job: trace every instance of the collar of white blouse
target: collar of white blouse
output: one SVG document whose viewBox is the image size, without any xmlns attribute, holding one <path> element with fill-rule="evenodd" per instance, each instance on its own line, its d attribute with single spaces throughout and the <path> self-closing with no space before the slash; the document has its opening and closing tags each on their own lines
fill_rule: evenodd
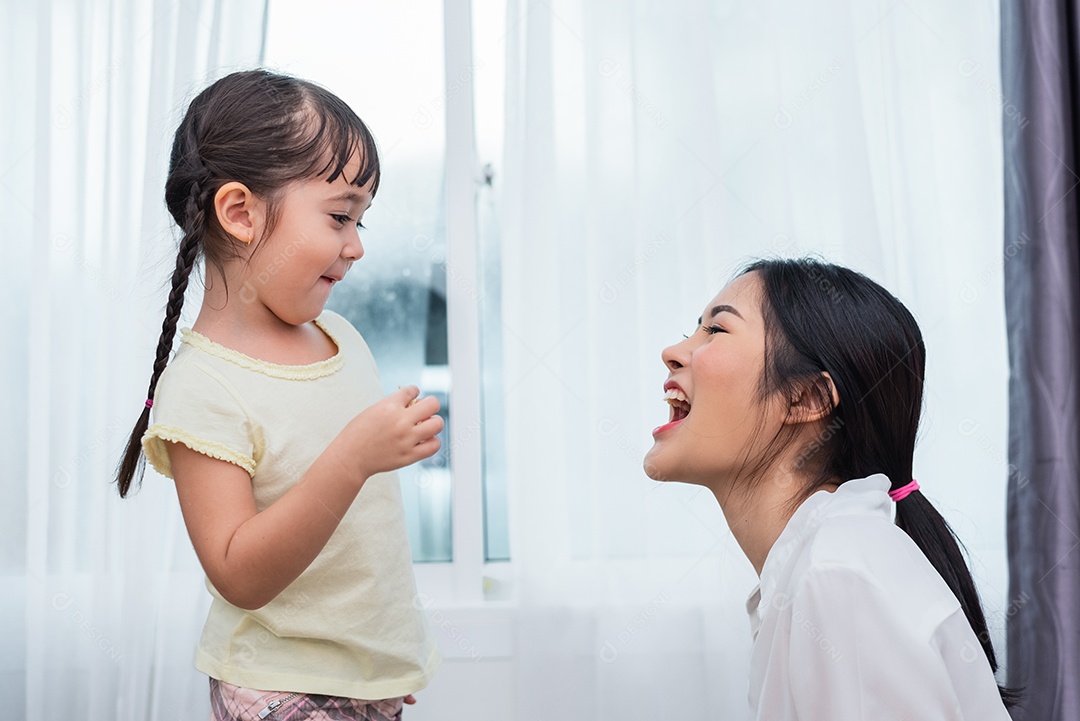
<svg viewBox="0 0 1080 721">
<path fill-rule="evenodd" d="M 758 584 L 751 593 L 746 602 L 746 608 L 751 621 L 752 635 L 756 638 L 762 619 L 761 609 L 770 607 L 776 588 L 792 556 L 803 544 L 804 540 L 816 530 L 826 518 L 849 515 L 879 515 L 892 520 L 895 506 L 887 494 L 891 484 L 887 476 L 879 473 L 860 479 L 852 479 L 842 484 L 833 492 L 823 490 L 815 492 L 796 510 L 767 555 Z"/>
</svg>

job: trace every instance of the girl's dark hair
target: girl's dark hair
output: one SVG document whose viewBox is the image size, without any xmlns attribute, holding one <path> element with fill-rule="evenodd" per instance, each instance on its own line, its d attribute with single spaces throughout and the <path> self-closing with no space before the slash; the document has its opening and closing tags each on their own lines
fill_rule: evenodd
<svg viewBox="0 0 1080 721">
<path fill-rule="evenodd" d="M 815 439 L 798 452 L 792 471 L 809 479 L 796 504 L 826 484 L 885 473 L 895 490 L 911 482 L 914 450 L 922 406 L 926 349 L 917 323 L 906 307 L 883 287 L 856 271 L 810 258 L 758 260 L 739 274 L 755 273 L 760 277 L 766 341 L 766 359 L 761 391 L 765 398 L 792 398 L 809 392 L 821 408 L 829 410 Z M 958 599 L 995 673 L 998 665 L 975 584 L 950 526 L 918 489 L 896 504 L 896 524 L 912 538 Z M 787 425 L 784 435 L 777 435 L 766 449 L 766 458 L 775 458 L 795 439 L 796 428 Z M 1004 703 L 1011 707 L 1019 700 L 1019 691 L 998 686 Z M 835 407 L 823 371 L 831 376 L 840 401 Z"/>
<path fill-rule="evenodd" d="M 359 172 L 348 182 L 361 188 L 372 181 L 372 195 L 377 191 L 380 177 L 379 159 L 373 137 L 359 117 L 340 98 L 314 83 L 260 69 L 229 74 L 196 95 L 175 133 L 165 188 L 165 202 L 182 234 L 147 396 L 152 402 L 160 375 L 168 362 L 190 275 L 200 257 L 215 267 L 224 279 L 224 262 L 239 256 L 236 241 L 222 230 L 213 207 L 216 190 L 229 181 L 240 181 L 256 196 L 266 201 L 270 211 L 263 237 L 271 232 L 276 221 L 275 205 L 288 183 L 323 177 L 330 183 L 338 178 L 352 158 L 360 157 Z M 115 478 L 121 498 L 126 495 L 136 474 L 141 482 L 145 463 L 141 440 L 149 425 L 150 407 L 145 407 L 134 427 Z"/>
</svg>

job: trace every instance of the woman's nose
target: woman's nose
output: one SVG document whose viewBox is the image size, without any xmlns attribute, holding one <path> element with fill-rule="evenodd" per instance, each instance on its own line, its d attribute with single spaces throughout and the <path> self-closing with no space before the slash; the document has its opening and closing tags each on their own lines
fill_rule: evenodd
<svg viewBox="0 0 1080 721">
<path fill-rule="evenodd" d="M 688 339 L 679 343 L 669 346 L 662 351 L 662 361 L 671 372 L 685 366 L 689 355 L 689 350 L 687 346 Z"/>
</svg>

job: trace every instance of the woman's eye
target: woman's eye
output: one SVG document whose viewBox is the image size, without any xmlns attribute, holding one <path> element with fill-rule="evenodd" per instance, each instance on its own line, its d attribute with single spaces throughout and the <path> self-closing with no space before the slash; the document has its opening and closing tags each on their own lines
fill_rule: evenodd
<svg viewBox="0 0 1080 721">
<path fill-rule="evenodd" d="M 716 325 L 710 326 L 705 326 L 703 325 L 698 327 L 698 329 L 694 332 L 702 331 L 709 335 L 720 333 L 726 333 L 727 331 L 721 327 Z M 683 334 L 683 338 L 688 339 L 691 337 L 687 334 Z"/>
</svg>

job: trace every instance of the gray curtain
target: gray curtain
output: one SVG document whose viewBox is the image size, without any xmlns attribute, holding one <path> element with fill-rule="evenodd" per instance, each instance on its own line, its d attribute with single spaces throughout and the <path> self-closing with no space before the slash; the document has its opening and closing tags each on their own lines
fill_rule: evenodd
<svg viewBox="0 0 1080 721">
<path fill-rule="evenodd" d="M 1080 719 L 1080 464 L 1078 460 L 1078 397 L 1080 270 L 1078 266 L 1078 209 L 1080 172 L 1075 134 L 1080 111 L 1080 58 L 1077 5 L 1073 0 L 1001 0 L 1005 206 L 1004 275 L 1010 362 L 1010 414 L 1008 512 L 1010 603 L 1007 608 L 1008 684 L 1024 687 L 1024 701 L 1012 713 L 1016 720 L 1061 721 Z"/>
</svg>

